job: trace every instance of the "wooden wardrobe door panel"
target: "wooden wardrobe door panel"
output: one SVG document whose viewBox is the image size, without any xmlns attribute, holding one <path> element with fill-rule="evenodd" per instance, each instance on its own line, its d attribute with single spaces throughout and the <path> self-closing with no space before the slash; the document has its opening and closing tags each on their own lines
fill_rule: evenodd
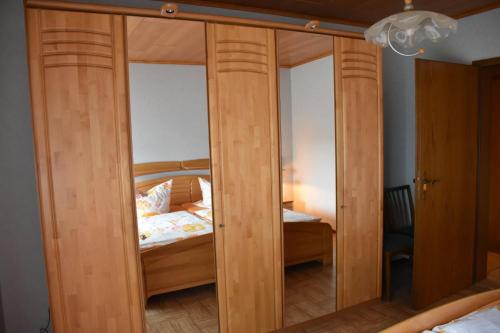
<svg viewBox="0 0 500 333">
<path fill-rule="evenodd" d="M 207 31 L 210 118 L 214 213 L 220 322 L 221 332 L 269 332 L 282 326 L 282 259 L 279 181 L 279 156 L 275 40 L 274 31 L 270 29 L 213 24 L 208 24 Z"/>
<path fill-rule="evenodd" d="M 54 332 L 143 332 L 143 306 L 136 225 L 134 216 L 128 105 L 124 31 L 124 21 L 121 16 L 28 9 L 27 14 L 35 148 L 43 235 Z"/>
<path fill-rule="evenodd" d="M 381 293 L 381 272 L 383 191 L 382 118 L 381 98 L 382 94 L 381 65 L 381 54 L 378 48 L 362 40 L 335 37 L 335 82 L 337 137 L 337 179 L 337 195 L 338 201 L 337 220 L 337 310 L 379 297 Z"/>
</svg>

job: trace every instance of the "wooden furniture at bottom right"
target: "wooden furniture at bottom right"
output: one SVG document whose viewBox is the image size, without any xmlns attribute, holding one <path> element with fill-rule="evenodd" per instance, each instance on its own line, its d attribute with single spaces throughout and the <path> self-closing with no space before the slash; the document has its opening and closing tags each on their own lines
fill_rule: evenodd
<svg viewBox="0 0 500 333">
<path fill-rule="evenodd" d="M 380 332 L 383 333 L 420 333 L 425 330 L 429 330 L 438 325 L 442 325 L 459 318 L 479 309 L 500 303 L 500 289 L 498 289 L 463 298 L 458 300 L 435 308 L 422 313 L 410 318 Z"/>
</svg>

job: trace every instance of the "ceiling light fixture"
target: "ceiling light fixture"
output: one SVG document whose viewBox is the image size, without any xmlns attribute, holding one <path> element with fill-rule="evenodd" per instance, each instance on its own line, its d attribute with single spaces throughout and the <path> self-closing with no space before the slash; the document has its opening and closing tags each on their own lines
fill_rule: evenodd
<svg viewBox="0 0 500 333">
<path fill-rule="evenodd" d="M 162 16 L 170 17 L 172 18 L 176 16 L 178 12 L 178 6 L 175 4 L 171 3 L 167 3 L 161 7 L 161 11 L 160 12 Z"/>
<path fill-rule="evenodd" d="M 312 31 L 318 29 L 320 25 L 320 21 L 316 20 L 311 20 L 313 21 L 310 21 L 305 25 L 305 29 L 308 30 Z"/>
<path fill-rule="evenodd" d="M 417 52 L 406 53 L 395 48 L 395 44 L 405 49 L 415 49 L 419 44 L 425 40 L 429 40 L 433 42 L 438 42 L 448 37 L 451 32 L 456 32 L 458 24 L 457 21 L 445 15 L 434 12 L 414 10 L 412 0 L 404 0 L 405 5 L 403 12 L 395 14 L 381 20 L 373 25 L 365 31 L 365 39 L 382 47 L 389 47 L 395 52 L 403 56 L 414 56 L 424 53 L 424 48 L 419 48 Z"/>
</svg>

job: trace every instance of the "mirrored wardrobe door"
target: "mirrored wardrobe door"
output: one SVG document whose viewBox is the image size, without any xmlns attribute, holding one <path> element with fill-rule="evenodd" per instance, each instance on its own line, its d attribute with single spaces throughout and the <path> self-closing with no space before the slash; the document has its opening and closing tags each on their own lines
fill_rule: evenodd
<svg viewBox="0 0 500 333">
<path fill-rule="evenodd" d="M 280 102 L 283 217 L 284 274 L 284 321 L 285 327 L 316 318 L 336 311 L 336 276 L 335 263 L 336 195 L 334 80 L 333 36 L 301 32 L 278 30 L 277 37 L 279 72 Z"/>
<path fill-rule="evenodd" d="M 133 17 L 127 17 L 130 100 L 135 190 L 139 248 L 144 286 L 146 332 L 218 332 L 217 301 L 215 283 L 215 261 L 211 190 L 206 70 L 205 23 L 181 20 Z"/>
</svg>

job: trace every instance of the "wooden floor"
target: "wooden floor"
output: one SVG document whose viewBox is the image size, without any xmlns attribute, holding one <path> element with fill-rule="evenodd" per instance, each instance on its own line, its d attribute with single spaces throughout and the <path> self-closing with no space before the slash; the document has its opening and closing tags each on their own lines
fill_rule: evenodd
<svg viewBox="0 0 500 333">
<path fill-rule="evenodd" d="M 285 327 L 317 318 L 335 311 L 336 289 L 335 270 L 333 265 L 324 266 L 318 262 L 311 262 L 307 263 L 285 268 L 285 306 L 284 310 L 285 316 Z"/>
<path fill-rule="evenodd" d="M 146 312 L 146 324 L 148 333 L 196 333 L 200 332 L 205 333 L 218 332 L 217 305 L 216 298 L 215 285 L 212 284 L 151 297 L 147 303 Z"/>
<path fill-rule="evenodd" d="M 152 297 L 148 302 L 146 309 L 146 324 L 148 333 L 168 333 L 172 332 L 181 333 L 187 332 L 194 333 L 218 332 L 217 319 L 217 310 L 215 285 L 208 285 Z M 285 320 L 286 326 L 307 321 L 335 311 L 335 271 L 333 265 L 324 266 L 318 262 L 310 262 L 304 264 L 288 267 L 285 272 Z"/>
<path fill-rule="evenodd" d="M 295 326 L 283 331 L 287 332 L 302 333 L 368 333 L 380 331 L 418 313 L 410 307 L 408 287 L 404 285 L 396 287 L 393 300 L 390 302 L 383 302 L 379 301 L 364 305 L 359 306 L 351 310 L 342 311 L 314 321 L 310 323 Z M 480 282 L 447 298 L 432 306 L 432 307 L 446 303 L 464 297 L 493 289 L 500 288 L 500 269 L 491 272 L 488 276 L 488 279 Z M 400 274 L 404 275 L 409 273 L 404 270 Z"/>
<path fill-rule="evenodd" d="M 285 318 L 287 329 L 282 332 L 313 333 L 366 333 L 377 332 L 418 313 L 410 307 L 411 271 L 407 262 L 403 260 L 394 264 L 393 293 L 393 300 L 389 302 L 375 302 L 359 306 L 354 309 L 324 316 L 306 324 L 293 325 L 293 323 L 302 322 L 311 318 L 328 313 L 335 305 L 335 282 L 331 277 L 334 271 L 333 266 L 325 267 L 318 263 L 311 263 L 287 268 L 285 279 Z M 147 333 L 179 333 L 218 332 L 217 319 L 217 308 L 214 285 L 208 285 L 152 297 L 148 303 L 146 311 Z M 433 306 L 441 304 L 477 293 L 493 289 L 500 288 L 500 269 L 490 272 L 487 279 L 441 301 Z M 321 285 L 315 286 L 313 282 Z"/>
</svg>

